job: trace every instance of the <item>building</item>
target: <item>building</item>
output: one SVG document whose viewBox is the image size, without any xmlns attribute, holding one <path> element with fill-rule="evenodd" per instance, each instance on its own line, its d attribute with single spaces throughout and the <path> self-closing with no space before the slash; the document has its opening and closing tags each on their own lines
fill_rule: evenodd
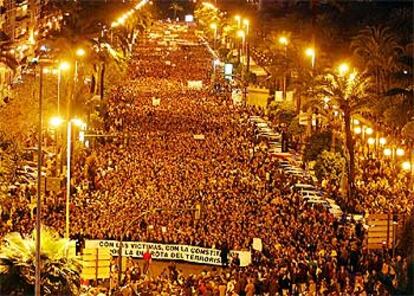
<svg viewBox="0 0 414 296">
<path fill-rule="evenodd" d="M 27 63 L 27 61 L 33 57 L 38 41 L 44 38 L 50 29 L 59 29 L 59 24 L 62 19 L 61 13 L 52 7 L 50 0 L 0 0 L 0 97 L 0 101 L 8 96 L 8 89 L 9 89 L 14 77 L 19 76 L 20 71 Z"/>
</svg>

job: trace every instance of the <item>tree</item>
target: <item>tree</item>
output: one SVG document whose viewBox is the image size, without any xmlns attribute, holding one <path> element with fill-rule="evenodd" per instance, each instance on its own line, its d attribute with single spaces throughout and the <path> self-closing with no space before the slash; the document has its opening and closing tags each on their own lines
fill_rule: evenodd
<svg viewBox="0 0 414 296">
<path fill-rule="evenodd" d="M 327 130 L 323 130 L 325 131 L 320 131 L 312 134 L 309 139 L 307 143 L 305 148 L 304 159 L 307 162 L 311 161 L 315 161 L 320 154 L 325 150 L 329 150 L 331 146 L 332 132 L 333 131 Z"/>
<path fill-rule="evenodd" d="M 78 261 L 70 251 L 68 251 L 70 241 L 59 237 L 56 232 L 43 227 L 41 234 L 41 256 L 42 264 L 41 275 L 42 295 L 79 295 L 80 277 L 80 266 Z M 0 294 L 5 295 L 34 295 L 35 273 L 35 231 L 31 236 L 27 238 L 23 237 L 18 233 L 10 233 L 5 236 L 0 247 Z"/>
<path fill-rule="evenodd" d="M 314 97 L 315 104 L 322 104 L 323 98 L 327 97 L 330 98 L 332 105 L 337 107 L 342 114 L 342 121 L 344 128 L 347 157 L 348 177 L 348 198 L 350 199 L 355 192 L 355 186 L 354 182 L 355 176 L 355 160 L 354 143 L 351 130 L 351 117 L 356 114 L 360 114 L 364 111 L 371 111 L 368 107 L 372 105 L 375 97 L 372 96 L 372 82 L 367 71 L 359 72 L 354 72 L 348 75 L 330 71 L 326 72 L 328 73 L 319 76 L 319 84 L 314 89 L 310 90 Z"/>
<path fill-rule="evenodd" d="M 412 55 L 412 48 L 413 44 L 411 44 L 406 47 L 404 54 L 399 57 L 398 62 L 398 71 L 392 73 L 394 83 L 390 89 L 388 89 L 382 97 L 377 108 L 378 115 L 384 114 L 385 123 L 391 128 L 396 131 L 401 130 L 414 116 L 414 84 L 412 80 L 413 74 L 414 57 Z"/>
<path fill-rule="evenodd" d="M 315 166 L 314 165 L 315 174 L 319 181 L 326 180 L 333 186 L 339 188 L 343 171 L 345 160 L 339 153 L 332 152 L 325 150 L 317 156 Z"/>
<path fill-rule="evenodd" d="M 178 12 L 179 12 L 183 11 L 183 7 L 178 4 L 174 2 L 174 4 L 173 2 L 169 8 L 171 10 L 173 10 L 174 14 L 174 19 L 176 19 L 177 13 Z"/>
<path fill-rule="evenodd" d="M 360 31 L 358 35 L 353 38 L 351 45 L 355 55 L 361 60 L 361 62 L 375 78 L 376 93 L 378 94 L 382 93 L 391 86 L 391 74 L 397 67 L 397 59 L 399 54 L 402 50 L 397 35 L 393 33 L 389 27 L 379 26 L 368 26 Z"/>
</svg>

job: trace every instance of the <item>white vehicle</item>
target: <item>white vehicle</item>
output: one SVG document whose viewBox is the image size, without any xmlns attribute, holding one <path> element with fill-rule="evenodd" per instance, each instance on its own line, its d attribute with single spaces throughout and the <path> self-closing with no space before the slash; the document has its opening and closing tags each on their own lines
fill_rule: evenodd
<svg viewBox="0 0 414 296">
<path fill-rule="evenodd" d="M 266 121 L 262 118 L 258 116 L 253 116 L 249 118 L 248 121 L 248 122 L 253 123 L 260 123 L 258 122 L 266 123 Z"/>
<path fill-rule="evenodd" d="M 331 204 L 330 203 L 328 211 L 336 217 L 340 217 L 344 214 L 343 213 L 340 207 L 339 206 L 335 206 Z"/>
<path fill-rule="evenodd" d="M 320 199 L 314 199 L 306 201 L 305 200 L 305 205 L 321 205 L 325 207 L 329 206 L 328 202 L 324 201 L 326 200 Z"/>
<path fill-rule="evenodd" d="M 324 199 L 331 205 L 333 205 L 337 206 L 336 201 L 332 199 L 328 198 Z"/>
<path fill-rule="evenodd" d="M 316 188 L 316 187 L 310 184 L 298 183 L 297 183 L 292 186 L 291 185 L 291 190 L 293 191 L 297 191 L 303 188 L 304 189 L 313 190 L 311 189 L 315 190 Z"/>
<path fill-rule="evenodd" d="M 259 122 L 255 124 L 259 129 L 266 128 L 270 129 L 270 128 L 266 122 Z"/>
<path fill-rule="evenodd" d="M 303 189 L 299 189 L 299 193 L 301 193 L 303 195 L 313 195 L 322 197 L 323 196 L 321 192 L 316 190 L 310 189 L 305 189 L 301 188 Z"/>
</svg>

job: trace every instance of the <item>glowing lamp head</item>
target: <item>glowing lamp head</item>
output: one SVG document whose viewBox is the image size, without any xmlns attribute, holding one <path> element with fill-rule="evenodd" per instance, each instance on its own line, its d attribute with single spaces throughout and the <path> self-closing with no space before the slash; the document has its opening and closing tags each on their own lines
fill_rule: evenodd
<svg viewBox="0 0 414 296">
<path fill-rule="evenodd" d="M 403 148 L 397 148 L 396 151 L 396 155 L 399 156 L 404 156 L 405 154 L 405 152 Z"/>
<path fill-rule="evenodd" d="M 61 62 L 59 65 L 59 69 L 63 71 L 65 71 L 69 69 L 70 68 L 70 64 L 68 62 L 64 61 L 65 62 Z"/>
<path fill-rule="evenodd" d="M 237 36 L 240 38 L 244 38 L 245 36 L 245 32 L 243 30 L 239 30 L 238 32 L 237 30 Z"/>
<path fill-rule="evenodd" d="M 278 40 L 280 44 L 286 46 L 288 44 L 288 40 L 287 37 L 283 36 L 279 37 L 279 40 Z"/>
<path fill-rule="evenodd" d="M 61 117 L 55 116 L 50 119 L 49 123 L 52 127 L 56 128 L 60 126 L 61 126 L 64 121 Z"/>
<path fill-rule="evenodd" d="M 314 57 L 315 55 L 315 50 L 312 48 L 307 48 L 305 52 L 306 55 L 310 57 Z"/>
<path fill-rule="evenodd" d="M 76 126 L 81 127 L 86 124 L 80 119 L 76 118 L 72 119 L 71 122 Z"/>
<path fill-rule="evenodd" d="M 84 49 L 80 48 L 76 50 L 76 55 L 79 57 L 81 57 L 85 55 L 86 53 Z"/>
<path fill-rule="evenodd" d="M 374 145 L 375 143 L 375 138 L 371 137 L 370 138 L 369 137 L 367 141 L 369 145 Z"/>
<path fill-rule="evenodd" d="M 401 165 L 401 166 L 403 170 L 408 172 L 411 171 L 411 163 L 408 161 L 404 161 Z"/>
<path fill-rule="evenodd" d="M 353 121 L 354 125 L 359 125 L 360 123 L 361 122 L 357 119 L 354 119 Z"/>
<path fill-rule="evenodd" d="M 391 156 L 392 154 L 392 150 L 389 148 L 385 148 L 384 151 L 384 156 Z"/>
<path fill-rule="evenodd" d="M 217 24 L 216 23 L 212 23 L 211 22 L 210 27 L 212 30 L 216 30 L 217 28 Z"/>
<path fill-rule="evenodd" d="M 371 127 L 367 127 L 365 130 L 365 133 L 368 135 L 372 135 L 374 131 L 373 130 Z"/>
<path fill-rule="evenodd" d="M 386 138 L 382 137 L 379 139 L 380 146 L 381 145 L 385 145 L 387 143 Z"/>
<path fill-rule="evenodd" d="M 339 65 L 338 70 L 341 75 L 342 75 L 346 74 L 349 70 L 349 65 L 347 63 L 343 63 Z"/>
<path fill-rule="evenodd" d="M 355 134 L 361 134 L 362 132 L 362 131 L 361 127 L 355 127 L 354 130 Z"/>
</svg>

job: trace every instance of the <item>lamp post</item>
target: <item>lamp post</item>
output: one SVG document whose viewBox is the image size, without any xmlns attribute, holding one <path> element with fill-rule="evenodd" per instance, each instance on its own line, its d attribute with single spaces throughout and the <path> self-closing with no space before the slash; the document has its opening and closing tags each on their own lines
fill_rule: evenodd
<svg viewBox="0 0 414 296">
<path fill-rule="evenodd" d="M 249 73 L 250 69 L 250 48 L 249 35 L 250 23 L 248 19 L 244 19 L 243 22 L 245 29 L 245 46 L 246 64 L 246 72 Z"/>
<path fill-rule="evenodd" d="M 72 119 L 67 121 L 67 157 L 66 180 L 66 193 L 65 216 L 65 238 L 70 238 L 70 205 L 71 183 L 71 153 L 72 123 L 79 127 L 83 127 L 86 125 L 79 119 Z M 58 117 L 53 117 L 50 121 L 50 125 L 54 127 L 58 127 L 64 122 L 62 118 Z"/>
<path fill-rule="evenodd" d="M 57 112 L 59 116 L 60 114 L 60 109 L 61 91 L 61 79 L 62 71 L 65 71 L 69 69 L 70 68 L 70 64 L 67 62 L 63 62 L 58 66 L 58 70 L 57 72 L 58 76 L 57 91 Z"/>
<path fill-rule="evenodd" d="M 236 22 L 237 20 L 238 25 L 238 29 L 242 28 L 241 27 L 241 16 L 240 15 L 236 15 L 235 18 Z"/>
<path fill-rule="evenodd" d="M 86 53 L 84 49 L 80 48 L 79 47 L 76 51 L 76 57 L 77 57 L 75 61 L 75 76 L 74 74 L 75 83 L 79 82 L 78 81 L 78 58 L 82 58 Z"/>
<path fill-rule="evenodd" d="M 41 183 L 42 161 L 42 116 L 43 84 L 43 67 L 41 63 L 40 65 L 39 88 L 39 109 L 38 132 L 38 159 L 37 170 L 38 168 L 37 177 L 37 189 L 36 212 L 36 256 L 35 285 L 35 296 L 41 296 L 41 272 L 40 268 L 41 258 L 40 259 L 41 239 Z"/>
<path fill-rule="evenodd" d="M 287 49 L 288 41 L 287 37 L 283 36 L 280 36 L 278 42 L 279 40 L 279 44 L 281 44 L 283 46 L 284 50 L 284 54 L 286 61 L 287 59 Z M 286 70 L 287 70 L 286 68 L 284 72 L 283 83 L 283 99 L 286 100 L 286 82 L 287 78 L 286 75 Z"/>
<path fill-rule="evenodd" d="M 40 68 L 39 77 L 39 106 L 38 129 L 38 147 L 37 178 L 37 188 L 36 211 L 36 215 L 35 228 L 36 232 L 35 243 L 35 253 L 36 251 L 35 260 L 35 296 L 41 296 L 41 256 L 40 252 L 41 248 L 41 192 L 42 187 L 41 184 L 42 179 L 41 175 L 42 171 L 42 127 L 43 89 L 43 79 L 44 65 L 51 63 L 51 60 L 42 58 L 42 54 L 47 51 L 47 47 L 43 44 L 40 48 L 41 53 L 39 57 L 34 59 L 33 62 L 35 64 L 39 64 Z"/>
<path fill-rule="evenodd" d="M 316 57 L 316 53 L 314 48 L 307 48 L 305 52 L 306 55 L 311 58 L 311 66 L 313 70 L 315 67 Z"/>
<path fill-rule="evenodd" d="M 217 23 L 212 23 L 211 22 L 210 27 L 214 32 L 213 47 L 213 49 L 216 49 L 216 45 L 217 33 L 217 27 L 218 29 Z"/>
<path fill-rule="evenodd" d="M 397 159 L 402 157 L 405 155 L 405 151 L 403 148 L 397 147 L 394 144 L 392 147 L 388 147 L 384 148 L 383 153 L 385 157 L 389 158 L 392 162 L 392 167 L 395 171 L 396 168 L 395 163 L 397 160 Z M 403 170 L 407 165 L 403 163 L 402 166 Z"/>
<path fill-rule="evenodd" d="M 241 60 L 241 54 L 242 46 L 244 49 L 245 39 L 245 32 L 242 30 L 238 30 L 237 33 L 237 35 L 240 39 L 238 49 L 238 61 L 240 64 Z"/>
</svg>

